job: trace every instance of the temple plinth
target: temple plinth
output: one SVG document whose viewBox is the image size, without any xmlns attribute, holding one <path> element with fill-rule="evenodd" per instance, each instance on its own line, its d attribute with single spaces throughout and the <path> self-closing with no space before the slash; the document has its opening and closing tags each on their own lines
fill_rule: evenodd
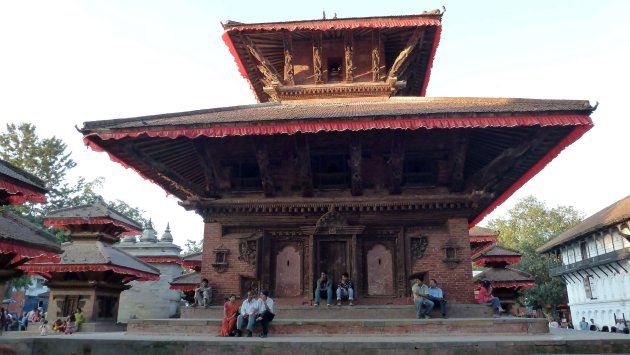
<svg viewBox="0 0 630 355">
<path fill-rule="evenodd" d="M 7 281 L 23 274 L 19 267 L 30 260 L 37 258 L 48 258 L 52 260 L 58 259 L 58 255 L 61 251 L 59 244 L 54 236 L 44 230 L 7 210 L 0 210 L 0 298 L 4 295 Z M 46 195 L 47 191 L 42 180 L 5 161 L 0 160 L 0 206 L 17 205 L 27 202 L 39 203 L 46 202 Z"/>
<path fill-rule="evenodd" d="M 181 200 L 182 206 L 203 216 L 205 227 L 200 277 L 209 279 L 217 301 L 232 293 L 243 296 L 250 290 L 270 289 L 272 296 L 285 304 L 311 304 L 316 279 L 325 270 L 336 282 L 344 271 L 354 280 L 355 294 L 363 304 L 409 303 L 410 279 L 418 275 L 437 279 L 451 303 L 474 303 L 469 230 L 559 154 L 593 126 L 589 116 L 594 109 L 588 101 L 497 98 L 433 98 L 425 96 L 442 29 L 441 10 L 415 15 L 246 24 L 225 21 L 223 38 L 235 60 L 237 68 L 250 85 L 259 104 L 83 123 L 84 142 L 96 151 L 106 151 L 113 160 L 133 169 Z"/>
<path fill-rule="evenodd" d="M 121 236 L 139 234 L 142 228 L 138 223 L 119 213 L 101 204 L 74 207 L 53 211 L 46 216 L 44 224 L 70 231 L 68 238 L 70 242 L 62 244 L 63 252 L 59 262 L 51 262 L 47 260 L 36 259 L 21 267 L 26 271 L 39 274 L 46 278 L 50 292 L 48 313 L 50 320 L 66 317 L 81 307 L 86 322 L 81 330 L 109 329 L 106 324 L 115 325 L 118 311 L 120 293 L 130 287 L 128 283 L 134 280 L 159 280 L 160 270 L 111 245 Z"/>
</svg>

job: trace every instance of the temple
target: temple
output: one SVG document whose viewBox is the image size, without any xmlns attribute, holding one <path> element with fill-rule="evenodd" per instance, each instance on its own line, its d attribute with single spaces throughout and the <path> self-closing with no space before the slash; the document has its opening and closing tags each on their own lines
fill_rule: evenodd
<svg viewBox="0 0 630 355">
<path fill-rule="evenodd" d="M 58 260 L 58 255 L 61 251 L 59 244 L 53 235 L 5 209 L 0 209 L 0 297 L 4 296 L 6 282 L 11 279 L 22 275 L 23 271 L 18 267 L 31 260 L 38 257 L 44 257 Z M 47 191 L 42 180 L 3 160 L 0 160 L 0 206 L 19 205 L 28 202 L 41 203 L 46 201 L 46 195 Z"/>
<path fill-rule="evenodd" d="M 243 295 L 249 290 L 267 289 L 284 304 L 307 304 L 312 300 L 315 281 L 322 270 L 337 280 L 342 272 L 350 272 L 360 304 L 406 303 L 410 293 L 409 279 L 417 275 L 437 279 L 452 303 L 474 303 L 469 230 L 592 126 L 590 115 L 594 109 L 587 101 L 496 98 L 435 98 L 425 97 L 442 27 L 440 10 L 417 15 L 247 24 L 225 21 L 223 38 L 235 60 L 237 68 L 250 85 L 259 104 L 83 123 L 84 142 L 96 151 L 106 151 L 112 159 L 133 170 L 180 199 L 182 206 L 203 216 L 205 227 L 200 277 L 209 278 L 217 301 L 232 293 Z"/>
<path fill-rule="evenodd" d="M 116 329 L 120 293 L 130 287 L 128 283 L 134 280 L 159 280 L 160 273 L 158 269 L 111 245 L 118 240 L 118 236 L 140 234 L 141 226 L 127 217 L 101 204 L 93 204 L 66 208 L 51 212 L 45 217 L 44 224 L 69 231 L 70 242 L 62 244 L 61 260 L 52 261 L 46 258 L 37 258 L 22 266 L 23 270 L 41 275 L 47 279 L 46 285 L 51 289 L 49 299 L 48 316 L 53 320 L 73 314 L 78 307 L 82 309 L 86 323 L 81 325 L 82 331 L 108 330 Z"/>
</svg>

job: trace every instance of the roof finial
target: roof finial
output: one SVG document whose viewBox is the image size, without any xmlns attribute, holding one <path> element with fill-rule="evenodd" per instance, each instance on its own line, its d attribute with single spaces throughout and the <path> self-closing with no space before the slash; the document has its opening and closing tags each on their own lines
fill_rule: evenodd
<svg viewBox="0 0 630 355">
<path fill-rule="evenodd" d="M 333 18 L 333 19 L 337 19 L 337 14 L 335 11 Z"/>
<path fill-rule="evenodd" d="M 323 20 L 326 20 L 326 14 L 324 10 L 323 13 Z"/>
<path fill-rule="evenodd" d="M 162 242 L 167 242 L 171 243 L 173 242 L 173 238 L 170 232 L 170 223 L 167 223 L 167 225 L 166 229 L 163 234 L 160 240 Z"/>
</svg>

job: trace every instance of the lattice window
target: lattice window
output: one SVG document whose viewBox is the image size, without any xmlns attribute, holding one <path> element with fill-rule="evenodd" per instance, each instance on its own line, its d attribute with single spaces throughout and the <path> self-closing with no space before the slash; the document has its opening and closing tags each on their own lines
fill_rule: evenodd
<svg viewBox="0 0 630 355">
<path fill-rule="evenodd" d="M 586 296 L 587 299 L 597 299 L 596 294 L 596 286 L 594 278 L 590 275 L 588 275 L 583 278 L 583 283 Z"/>
</svg>

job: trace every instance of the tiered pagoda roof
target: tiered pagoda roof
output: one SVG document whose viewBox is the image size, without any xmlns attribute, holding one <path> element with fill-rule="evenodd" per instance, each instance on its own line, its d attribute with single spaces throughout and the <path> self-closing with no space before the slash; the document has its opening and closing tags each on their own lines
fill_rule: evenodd
<svg viewBox="0 0 630 355">
<path fill-rule="evenodd" d="M 469 234 L 471 249 L 471 255 L 475 256 L 474 255 L 493 246 L 497 242 L 499 233 L 491 229 L 477 226 L 475 226 L 469 229 Z"/>
<path fill-rule="evenodd" d="M 103 272 L 109 271 L 122 276 L 123 283 L 135 280 L 158 280 L 160 274 L 158 269 L 111 245 L 119 235 L 140 234 L 140 225 L 131 219 L 101 204 L 95 204 L 67 208 L 51 212 L 45 219 L 45 224 L 72 231 L 69 237 L 72 241 L 62 245 L 63 252 L 60 262 L 54 263 L 44 260 L 37 259 L 21 267 L 27 271 L 40 274 L 50 279 L 54 273 Z"/>
<path fill-rule="evenodd" d="M 15 166 L 4 160 L 0 160 L 0 206 L 7 205 L 22 204 L 26 202 L 36 202 L 43 203 L 47 201 L 45 194 L 48 192 L 43 181 L 31 174 Z"/>
<path fill-rule="evenodd" d="M 490 248 L 482 251 L 472 256 L 473 265 L 488 267 L 488 268 L 474 277 L 473 280 L 476 284 L 480 284 L 484 280 L 488 280 L 492 282 L 494 288 L 511 288 L 518 289 L 535 287 L 534 277 L 530 274 L 507 266 L 520 262 L 522 255 L 516 251 L 511 249 L 499 246 L 495 244 Z"/>
<path fill-rule="evenodd" d="M 175 278 L 170 282 L 170 289 L 184 291 L 191 291 L 195 289 L 200 284 L 201 280 L 201 272 L 197 271 L 193 271 L 182 275 Z"/>
</svg>

